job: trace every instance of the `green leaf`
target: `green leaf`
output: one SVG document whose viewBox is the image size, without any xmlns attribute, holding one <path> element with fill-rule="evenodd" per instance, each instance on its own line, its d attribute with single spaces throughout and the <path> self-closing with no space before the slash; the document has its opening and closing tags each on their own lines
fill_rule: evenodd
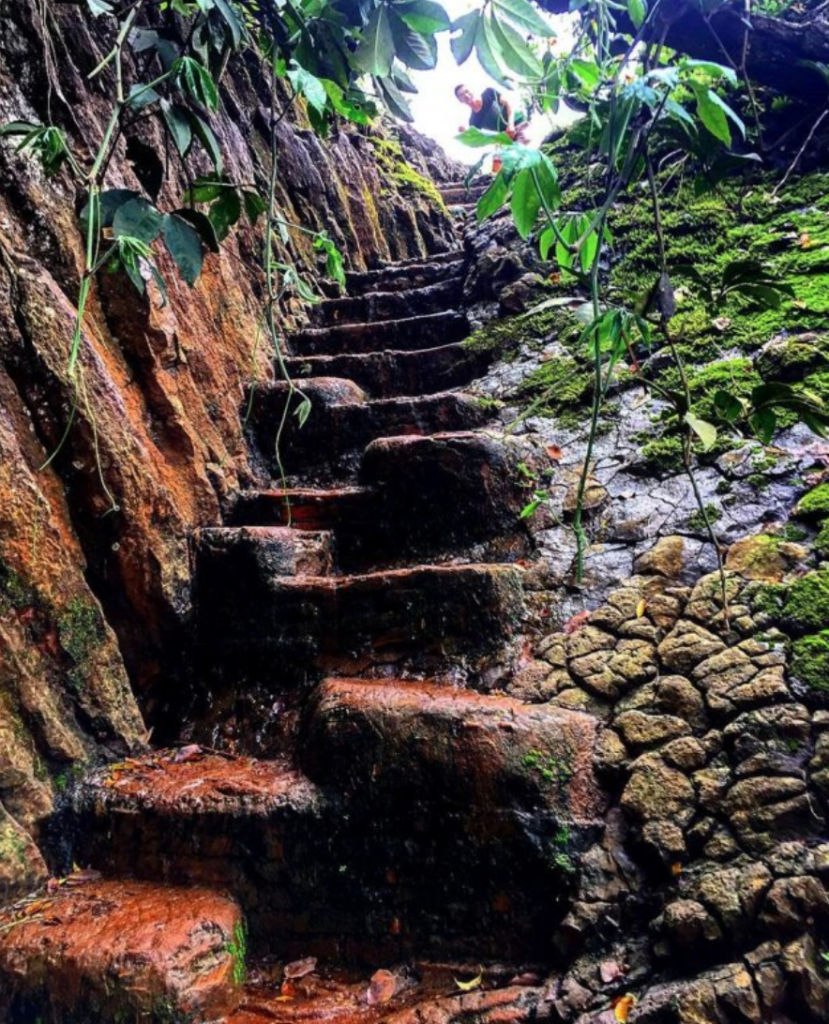
<svg viewBox="0 0 829 1024">
<path fill-rule="evenodd" d="M 494 79 L 497 83 L 506 87 L 510 84 L 505 77 L 503 69 L 504 62 L 500 52 L 500 45 L 492 25 L 492 8 L 482 18 L 479 23 L 475 38 L 475 47 L 477 56 L 481 65 L 490 77 Z"/>
<path fill-rule="evenodd" d="M 145 85 L 141 84 L 134 84 L 130 90 L 127 100 L 127 105 L 134 109 L 142 109 L 151 105 L 160 100 L 160 96 L 156 90 Z"/>
<path fill-rule="evenodd" d="M 184 280 L 192 287 L 195 283 L 202 269 L 204 257 L 204 250 L 198 233 L 192 225 L 175 214 L 166 214 L 163 219 L 163 232 L 166 245 Z"/>
<path fill-rule="evenodd" d="M 452 38 L 450 42 L 451 49 L 457 63 L 461 65 L 469 58 L 475 46 L 475 42 L 479 24 L 481 20 L 481 14 L 477 11 L 473 11 L 459 18 L 453 25 L 453 30 L 461 29 L 461 34 Z"/>
<path fill-rule="evenodd" d="M 112 229 L 116 238 L 126 236 L 148 244 L 152 243 L 161 233 L 163 219 L 159 211 L 146 200 L 141 198 L 134 198 L 119 206 L 113 217 Z"/>
<path fill-rule="evenodd" d="M 769 444 L 773 438 L 777 423 L 777 418 L 775 412 L 770 408 L 763 408 L 758 410 L 749 417 L 749 423 L 757 438 L 764 444 Z"/>
<path fill-rule="evenodd" d="M 219 106 L 219 95 L 217 86 L 208 69 L 192 57 L 186 56 L 177 59 L 174 65 L 175 78 L 178 85 L 198 103 L 214 112 Z"/>
<path fill-rule="evenodd" d="M 645 0 L 627 0 L 628 13 L 631 20 L 637 30 L 642 26 L 647 16 L 647 8 Z"/>
<path fill-rule="evenodd" d="M 174 211 L 176 216 L 186 221 L 195 228 L 206 248 L 215 253 L 220 252 L 220 243 L 209 217 L 202 212 L 186 207 Z"/>
<path fill-rule="evenodd" d="M 131 200 L 139 198 L 139 193 L 133 190 L 123 189 L 112 189 L 101 193 L 99 197 L 99 208 L 100 228 L 112 228 L 114 217 L 119 208 Z M 87 203 L 81 211 L 80 220 L 85 232 L 89 213 L 89 207 Z"/>
<path fill-rule="evenodd" d="M 310 106 L 320 114 L 324 113 L 327 107 L 328 95 L 322 81 L 299 65 L 296 68 L 288 71 L 287 76 L 296 92 L 305 97 Z"/>
<path fill-rule="evenodd" d="M 745 410 L 743 403 L 735 396 L 724 390 L 720 389 L 714 393 L 714 409 L 718 416 L 730 423 L 734 423 L 744 414 Z"/>
<path fill-rule="evenodd" d="M 714 101 L 715 94 L 705 86 L 697 82 L 691 82 L 691 87 L 697 100 L 697 112 L 705 128 L 717 139 L 730 147 L 732 139 L 727 117 L 721 106 Z"/>
<path fill-rule="evenodd" d="M 375 9 L 363 33 L 363 37 L 353 56 L 354 65 L 365 73 L 387 78 L 391 73 L 393 60 L 395 53 L 395 44 L 392 34 L 388 8 L 384 4 Z"/>
<path fill-rule="evenodd" d="M 732 85 L 736 85 L 738 80 L 736 72 L 730 67 L 711 61 L 683 57 L 680 61 L 680 66 L 681 70 L 701 71 L 714 78 L 725 79 Z"/>
<path fill-rule="evenodd" d="M 182 158 L 186 158 L 192 145 L 193 139 L 193 134 L 190 121 L 190 113 L 183 107 L 172 104 L 166 99 L 161 100 L 161 110 L 164 121 L 176 148 Z"/>
<path fill-rule="evenodd" d="M 527 44 L 523 36 L 518 33 L 511 25 L 494 17 L 492 21 L 493 32 L 499 43 L 503 59 L 508 68 L 518 75 L 527 78 L 540 78 L 543 74 L 543 68 L 541 63 Z"/>
<path fill-rule="evenodd" d="M 685 413 L 684 420 L 688 425 L 700 439 L 703 445 L 703 450 L 708 451 L 713 447 L 716 442 L 718 433 L 716 426 L 688 411 Z"/>
<path fill-rule="evenodd" d="M 504 132 L 499 133 L 484 131 L 474 127 L 470 127 L 454 138 L 459 141 L 468 146 L 476 148 L 495 145 L 500 146 L 513 146 L 514 140 Z"/>
<path fill-rule="evenodd" d="M 483 221 L 496 212 L 504 203 L 508 195 L 509 185 L 502 170 L 496 177 L 485 193 L 481 197 L 477 203 L 476 214 L 478 221 Z"/>
<path fill-rule="evenodd" d="M 451 20 L 441 5 L 430 0 L 413 0 L 415 2 L 395 5 L 395 9 L 400 18 L 413 30 L 422 34 L 427 35 L 447 30 L 451 27 Z"/>
<path fill-rule="evenodd" d="M 210 157 L 217 174 L 221 175 L 223 170 L 223 158 L 218 141 L 210 126 L 198 115 L 192 111 L 187 111 L 192 132 L 199 141 Z"/>
<path fill-rule="evenodd" d="M 408 104 L 404 97 L 391 78 L 375 78 L 374 81 L 385 104 L 393 115 L 405 121 L 411 123 L 414 119 Z"/>
<path fill-rule="evenodd" d="M 101 15 L 110 15 L 114 13 L 114 10 L 110 1 L 111 0 L 87 0 L 87 5 L 93 16 L 97 17 Z"/>
<path fill-rule="evenodd" d="M 251 191 L 244 191 L 242 197 L 246 214 L 252 226 L 256 225 L 260 216 L 267 211 L 267 205 L 264 199 L 258 193 Z"/>
<path fill-rule="evenodd" d="M 242 43 L 245 33 L 244 27 L 238 15 L 231 5 L 227 0 L 214 0 L 215 7 L 218 9 L 224 20 L 230 30 L 234 49 L 239 49 Z"/>
<path fill-rule="evenodd" d="M 534 227 L 541 204 L 541 200 L 535 185 L 531 170 L 524 169 L 514 178 L 511 205 L 512 215 L 517 229 L 522 239 L 526 239 Z"/>
<path fill-rule="evenodd" d="M 240 219 L 242 212 L 242 204 L 239 194 L 235 188 L 228 188 L 223 190 L 221 195 L 215 200 L 210 209 L 208 216 L 220 242 L 227 237 L 231 229 Z"/>
<path fill-rule="evenodd" d="M 493 8 L 499 17 L 504 16 L 513 22 L 519 29 L 543 38 L 555 35 L 554 31 L 540 16 L 532 5 L 526 0 L 493 0 Z"/>
<path fill-rule="evenodd" d="M 392 11 L 390 15 L 390 23 L 397 56 L 406 66 L 418 70 L 432 70 L 437 64 L 437 52 L 433 51 L 424 37 L 411 29 Z"/>
</svg>

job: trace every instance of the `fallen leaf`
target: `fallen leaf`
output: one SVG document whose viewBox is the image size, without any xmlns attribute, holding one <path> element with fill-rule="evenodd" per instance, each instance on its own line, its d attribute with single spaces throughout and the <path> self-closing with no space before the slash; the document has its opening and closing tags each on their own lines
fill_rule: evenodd
<svg viewBox="0 0 829 1024">
<path fill-rule="evenodd" d="M 807 249 L 811 247 L 813 243 L 810 235 L 807 231 L 800 234 L 798 241 L 798 245 L 803 249 Z"/>
<path fill-rule="evenodd" d="M 573 616 L 564 626 L 563 630 L 566 635 L 570 635 L 578 631 L 581 627 L 585 625 L 590 616 L 590 612 L 586 610 Z"/>
<path fill-rule="evenodd" d="M 613 1000 L 611 1004 L 614 1010 L 616 1019 L 620 1024 L 627 1024 L 629 1015 L 636 1003 L 636 997 L 630 994 L 626 994 Z"/>
<path fill-rule="evenodd" d="M 481 986 L 483 979 L 483 971 L 480 967 L 478 975 L 469 981 L 463 982 L 453 979 L 458 989 L 463 992 L 473 991 Z"/>
<path fill-rule="evenodd" d="M 181 748 L 174 754 L 173 759 L 176 762 L 186 762 L 196 760 L 203 756 L 202 748 L 197 744 L 191 744 Z"/>
<path fill-rule="evenodd" d="M 290 1000 L 294 998 L 296 993 L 296 987 L 289 981 L 284 981 L 280 987 L 280 996 L 282 1001 Z"/>
<path fill-rule="evenodd" d="M 290 963 L 285 966 L 284 971 L 284 976 L 286 980 L 296 980 L 304 977 L 314 972 L 317 966 L 317 957 L 306 957 Z"/>
<path fill-rule="evenodd" d="M 553 461 L 557 462 L 561 460 L 563 456 L 563 451 L 558 445 L 550 445 L 545 447 L 545 450 L 549 458 Z"/>
<path fill-rule="evenodd" d="M 388 970 L 381 969 L 373 973 L 366 996 L 369 1005 L 377 1005 L 386 1003 L 391 1000 L 395 993 L 397 988 L 397 981 L 394 975 Z"/>
<path fill-rule="evenodd" d="M 671 864 L 671 872 L 674 877 L 681 875 L 683 870 L 683 866 L 681 862 L 675 862 Z"/>
<path fill-rule="evenodd" d="M 638 603 L 636 607 L 636 618 L 640 618 L 644 615 L 646 608 L 647 604 L 646 599 L 642 598 Z"/>
</svg>

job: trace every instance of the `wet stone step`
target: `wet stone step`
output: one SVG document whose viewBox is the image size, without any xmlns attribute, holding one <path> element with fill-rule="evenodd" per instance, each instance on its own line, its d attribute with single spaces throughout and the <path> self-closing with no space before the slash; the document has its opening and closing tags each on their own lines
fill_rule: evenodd
<svg viewBox="0 0 829 1024">
<path fill-rule="evenodd" d="M 331 326 L 339 324 L 349 324 L 380 320 L 391 320 L 446 311 L 456 306 L 460 300 L 462 292 L 462 277 L 452 277 L 424 287 L 407 291 L 373 292 L 358 296 L 329 299 L 312 308 L 310 314 L 312 323 L 317 326 Z"/>
<path fill-rule="evenodd" d="M 243 915 L 233 898 L 211 889 L 167 886 L 152 882 L 100 880 L 82 872 L 68 878 L 54 890 L 0 912 L 0 1015 L 5 1024 L 32 1024 L 40 1020 L 70 1024 L 100 1021 L 213 1020 L 235 1008 L 241 996 L 239 968 L 244 951 Z"/>
<path fill-rule="evenodd" d="M 329 679 L 320 688 L 313 702 L 303 742 L 303 768 L 322 786 L 336 786 L 345 796 L 350 828 L 349 871 L 372 896 L 379 922 L 385 918 L 404 940 L 433 955 L 440 946 L 458 956 L 543 957 L 552 931 L 569 906 L 572 863 L 601 836 L 606 799 L 592 768 L 599 727 L 594 717 L 432 683 L 392 680 Z"/>
<path fill-rule="evenodd" d="M 241 672 L 244 666 L 280 666 L 269 671 L 275 680 L 285 676 L 289 665 L 307 665 L 308 659 L 364 658 L 385 661 L 408 658 L 459 659 L 471 665 L 500 649 L 516 632 L 523 610 L 522 571 L 516 566 L 495 564 L 487 565 L 429 565 L 341 577 L 264 577 L 257 586 L 236 587 L 233 575 L 222 590 L 212 591 L 209 600 L 196 602 L 199 651 L 208 662 L 230 664 Z"/>
<path fill-rule="evenodd" d="M 243 908 L 253 944 L 272 951 L 269 939 L 275 918 L 301 921 L 308 908 L 307 897 L 319 879 L 329 812 L 327 803 L 315 785 L 284 761 L 266 761 L 206 752 L 196 745 L 178 750 L 165 750 L 107 767 L 88 776 L 73 796 L 73 808 L 77 821 L 75 859 L 113 876 L 134 876 L 179 884 L 190 883 L 228 889 Z"/>
<path fill-rule="evenodd" d="M 354 381 L 371 396 L 375 398 L 432 394 L 466 385 L 484 373 L 491 360 L 490 355 L 469 349 L 461 342 L 408 352 L 389 350 L 360 354 L 322 355 L 292 358 L 286 361 L 289 372 L 300 385 L 303 377 L 339 377 Z"/>
<path fill-rule="evenodd" d="M 430 348 L 462 340 L 469 332 L 468 321 L 464 315 L 450 311 L 392 320 L 307 329 L 293 333 L 289 338 L 289 349 L 294 356 L 354 354 L 398 349 L 407 351 Z"/>
<path fill-rule="evenodd" d="M 301 393 L 292 392 L 281 382 L 256 387 L 251 405 L 250 430 L 264 458 L 273 461 L 280 423 L 285 423 L 281 441 L 282 462 L 288 474 L 306 473 L 314 468 L 325 468 L 333 475 L 340 469 L 348 469 L 350 459 L 375 438 L 399 435 L 418 435 L 472 429 L 490 422 L 492 414 L 485 404 L 470 396 L 453 392 L 417 397 L 370 400 L 364 391 L 351 381 L 335 378 L 311 378 L 302 382 Z M 311 401 L 311 414 L 302 426 L 296 413 L 305 396 Z M 291 402 L 289 413 L 285 416 L 285 401 Z"/>
<path fill-rule="evenodd" d="M 324 531 L 351 530 L 369 525 L 375 519 L 377 496 L 369 487 L 343 487 L 329 490 L 313 489 L 275 489 L 241 492 L 236 497 L 228 515 L 229 523 L 235 525 L 290 525 L 293 530 Z"/>
<path fill-rule="evenodd" d="M 204 528 L 195 532 L 193 541 L 195 578 L 203 594 L 209 594 L 212 589 L 225 587 L 230 573 L 237 574 L 234 580 L 244 585 L 269 576 L 325 575 L 331 572 L 333 563 L 333 537 L 328 531 L 297 531 L 281 526 L 255 526 Z"/>
<path fill-rule="evenodd" d="M 425 264 L 434 265 L 439 265 L 456 262 L 464 257 L 464 249 L 454 249 L 423 256 L 419 256 L 397 261 L 380 261 L 379 265 L 381 269 L 385 269 L 404 268 L 414 266 L 420 266 Z"/>
<path fill-rule="evenodd" d="M 346 290 L 349 295 L 360 295 L 370 292 L 402 291 L 424 287 L 444 280 L 449 277 L 462 276 L 464 268 L 464 258 L 458 258 L 452 261 L 442 262 L 431 261 L 389 266 L 376 270 L 364 272 L 351 272 L 346 274 Z"/>
</svg>

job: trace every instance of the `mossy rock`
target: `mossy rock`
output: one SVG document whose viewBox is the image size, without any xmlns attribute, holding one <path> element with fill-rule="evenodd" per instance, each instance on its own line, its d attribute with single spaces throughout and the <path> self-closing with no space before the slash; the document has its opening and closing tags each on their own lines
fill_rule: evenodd
<svg viewBox="0 0 829 1024">
<path fill-rule="evenodd" d="M 829 629 L 825 629 L 817 633 L 807 636 L 795 641 L 792 648 L 792 672 L 801 682 L 813 690 L 824 692 L 829 692 Z"/>
<path fill-rule="evenodd" d="M 809 573 L 791 585 L 782 610 L 782 620 L 786 629 L 794 633 L 801 634 L 827 626 L 829 622 L 829 567 L 823 567 L 817 571 Z"/>
<path fill-rule="evenodd" d="M 729 547 L 726 559 L 726 567 L 737 572 L 746 579 L 764 581 L 779 582 L 800 562 L 807 557 L 808 551 L 800 545 L 787 542 L 783 538 L 766 534 L 760 534 L 739 540 Z"/>
<path fill-rule="evenodd" d="M 816 520 L 820 521 L 829 518 L 829 483 L 824 483 L 819 485 L 798 501 L 796 509 L 796 514 L 806 519 Z"/>
</svg>

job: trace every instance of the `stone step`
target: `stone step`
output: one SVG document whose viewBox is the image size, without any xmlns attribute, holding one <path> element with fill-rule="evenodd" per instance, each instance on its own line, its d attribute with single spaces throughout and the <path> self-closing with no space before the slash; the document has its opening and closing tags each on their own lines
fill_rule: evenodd
<svg viewBox="0 0 829 1024">
<path fill-rule="evenodd" d="M 230 890 L 244 911 L 254 945 L 273 951 L 276 939 L 289 941 L 288 933 L 273 934 L 274 943 L 265 941 L 275 928 L 274 921 L 300 921 L 309 908 L 305 903 L 323 868 L 320 846 L 332 816 L 318 787 L 286 763 L 208 753 L 195 746 L 178 751 L 161 751 L 94 772 L 80 785 L 73 798 L 76 842 L 75 859 L 113 875 L 130 875 L 173 883 L 206 885 Z"/>
<path fill-rule="evenodd" d="M 527 500 L 518 466 L 522 456 L 512 443 L 481 433 L 465 432 L 447 432 L 421 436 L 384 437 L 372 442 L 364 451 L 358 480 L 376 494 L 379 513 L 376 526 L 363 542 L 366 556 L 373 552 L 390 559 L 396 551 L 401 558 L 461 550 L 503 537 L 502 557 L 512 551 L 513 557 L 528 550 L 528 537 L 520 513 Z"/>
<path fill-rule="evenodd" d="M 375 270 L 364 272 L 351 272 L 346 274 L 346 290 L 349 295 L 360 295 L 370 292 L 384 292 L 409 290 L 423 287 L 453 277 L 461 276 L 464 271 L 464 258 L 460 257 L 443 262 L 433 260 L 391 265 Z"/>
<path fill-rule="evenodd" d="M 437 684 L 386 679 L 329 679 L 319 688 L 312 702 L 302 748 L 303 769 L 322 786 L 336 786 L 345 796 L 353 837 L 349 861 L 388 919 L 396 921 L 401 935 L 438 937 L 459 955 L 540 956 L 568 905 L 571 864 L 601 834 L 606 798 L 592 770 L 600 726 L 593 716 Z"/>
<path fill-rule="evenodd" d="M 315 469 L 324 469 L 333 480 L 349 472 L 364 447 L 376 438 L 400 435 L 417 435 L 471 429 L 485 425 L 491 418 L 492 412 L 476 398 L 457 392 L 447 392 L 419 397 L 402 397 L 372 400 L 353 382 L 338 378 L 310 378 L 302 382 L 301 393 L 290 393 L 287 384 L 279 382 L 256 386 L 251 405 L 250 431 L 264 457 L 270 460 L 274 458 L 280 423 L 285 422 L 280 449 L 283 464 L 288 474 L 306 473 Z M 304 396 L 310 400 L 312 409 L 303 426 L 296 415 Z M 286 417 L 285 404 L 288 400 L 292 404 Z"/>
<path fill-rule="evenodd" d="M 484 373 L 492 358 L 488 354 L 474 351 L 460 342 L 432 348 L 406 351 L 391 350 L 357 354 L 325 355 L 291 358 L 286 361 L 289 372 L 299 385 L 303 377 L 339 377 L 352 380 L 373 397 L 409 396 L 435 393 L 466 385 Z"/>
<path fill-rule="evenodd" d="M 414 266 L 421 266 L 425 264 L 432 265 L 440 265 L 448 263 L 453 263 L 464 258 L 464 249 L 453 249 L 421 257 L 419 256 L 397 261 L 380 261 L 379 268 L 386 269 L 404 268 Z"/>
<path fill-rule="evenodd" d="M 370 292 L 363 295 L 342 297 L 324 301 L 312 308 L 310 314 L 311 322 L 316 326 L 329 326 L 377 321 L 385 321 L 446 311 L 457 306 L 461 299 L 463 282 L 461 277 L 451 277 L 423 287 L 406 291 Z"/>
<path fill-rule="evenodd" d="M 238 671 L 268 671 L 267 665 L 279 665 L 280 672 L 268 672 L 275 680 L 288 679 L 290 666 L 308 666 L 309 658 L 326 665 L 345 664 L 355 658 L 366 664 L 406 660 L 444 664 L 454 657 L 474 668 L 486 657 L 493 654 L 515 635 L 523 610 L 522 569 L 506 564 L 472 564 L 464 565 L 426 565 L 346 576 L 266 577 L 239 590 L 232 575 L 223 590 L 211 591 L 209 600 L 197 603 L 196 615 L 199 652 L 204 661 L 235 666 Z"/>
<path fill-rule="evenodd" d="M 286 526 L 290 524 L 294 531 L 320 531 L 351 530 L 366 526 L 376 519 L 377 495 L 369 487 L 343 487 L 329 490 L 305 489 L 275 489 L 239 492 L 227 514 L 230 525 L 251 526 L 263 524 Z"/>
<path fill-rule="evenodd" d="M 224 588 L 233 573 L 234 585 L 273 576 L 326 575 L 331 572 L 333 564 L 333 538 L 329 531 L 293 530 L 285 526 L 256 525 L 203 528 L 193 534 L 194 577 L 202 592 L 202 599 L 207 599 L 212 590 Z"/>
<path fill-rule="evenodd" d="M 448 205 L 453 205 L 459 202 L 475 202 L 489 189 L 489 183 L 483 184 L 471 184 L 468 188 L 462 184 L 452 187 L 448 187 L 441 189 L 441 195 L 444 201 Z"/>
<path fill-rule="evenodd" d="M 374 352 L 399 349 L 408 351 L 430 348 L 462 340 L 470 331 L 465 315 L 450 311 L 392 320 L 307 329 L 293 333 L 289 338 L 289 349 L 294 356 L 335 355 Z"/>
<path fill-rule="evenodd" d="M 232 898 L 211 889 L 167 886 L 154 882 L 102 880 L 82 871 L 34 900 L 0 911 L 0 990 L 3 994 L 0 1018 L 13 1024 L 33 1024 L 37 1021 L 153 1021 L 161 1019 L 207 1021 L 234 1010 L 240 1000 L 244 931 L 241 909 Z M 126 854 L 140 852 L 140 836 L 136 847 Z"/>
</svg>

